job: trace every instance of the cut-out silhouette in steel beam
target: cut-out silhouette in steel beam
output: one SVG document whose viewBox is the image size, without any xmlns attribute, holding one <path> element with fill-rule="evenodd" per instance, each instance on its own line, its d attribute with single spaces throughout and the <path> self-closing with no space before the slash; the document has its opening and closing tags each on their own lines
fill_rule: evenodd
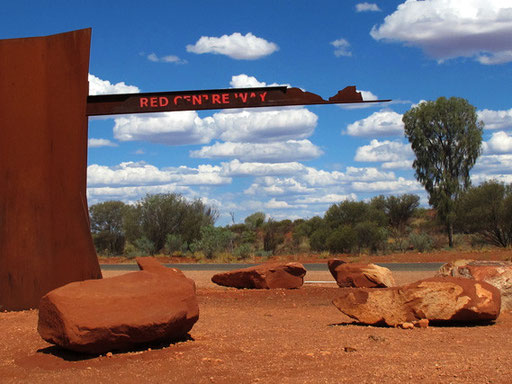
<svg viewBox="0 0 512 384">
<path fill-rule="evenodd" d="M 349 86 L 340 91 L 336 95 L 325 100 L 320 96 L 313 93 L 304 91 L 298 88 L 281 87 L 239 88 L 170 92 L 124 94 L 88 96 L 87 115 L 91 116 L 102 115 L 144 113 L 172 111 L 201 110 L 242 108 L 269 107 L 308 105 L 386 102 L 390 100 L 377 100 L 365 101 L 354 86 Z"/>
</svg>

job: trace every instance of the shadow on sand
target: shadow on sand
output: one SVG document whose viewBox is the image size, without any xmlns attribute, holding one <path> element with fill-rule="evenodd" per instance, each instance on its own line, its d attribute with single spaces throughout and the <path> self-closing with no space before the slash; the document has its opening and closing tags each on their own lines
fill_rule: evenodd
<svg viewBox="0 0 512 384">
<path fill-rule="evenodd" d="M 83 361 L 93 359 L 106 354 L 108 352 L 97 354 L 90 354 L 68 350 L 62 347 L 54 345 L 44 348 L 38 349 L 36 353 L 40 354 L 51 355 L 66 361 L 72 362 Z M 189 333 L 181 338 L 140 344 L 136 346 L 121 350 L 115 350 L 109 351 L 114 355 L 119 354 L 141 352 L 149 350 L 147 349 L 156 350 L 161 350 L 177 344 L 189 341 L 195 341 Z"/>
</svg>

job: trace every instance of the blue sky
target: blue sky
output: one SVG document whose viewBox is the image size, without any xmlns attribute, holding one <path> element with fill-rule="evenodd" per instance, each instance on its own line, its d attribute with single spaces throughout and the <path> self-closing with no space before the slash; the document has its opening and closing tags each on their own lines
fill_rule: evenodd
<svg viewBox="0 0 512 384">
<path fill-rule="evenodd" d="M 91 94 L 190 90 L 289 84 L 328 98 L 347 85 L 356 85 L 366 99 L 394 99 L 391 103 L 347 108 L 332 105 L 288 108 L 165 113 L 89 119 L 88 183 L 89 204 L 115 199 L 133 203 L 148 193 L 178 192 L 191 199 L 200 198 L 219 209 L 219 225 L 231 223 L 233 212 L 236 223 L 259 210 L 278 220 L 322 215 L 331 204 L 347 199 L 364 200 L 380 194 L 416 193 L 427 203 L 426 193 L 416 181 L 411 166 L 414 157 L 403 134 L 401 115 L 418 102 L 445 96 L 463 97 L 475 106 L 485 124 L 483 153 L 471 173 L 475 185 L 491 178 L 512 183 L 512 100 L 510 96 L 512 77 L 512 0 L 338 1 L 156 1 L 20 1 L 4 3 L 0 11 L 0 39 L 47 35 L 88 27 L 93 29 L 89 77 Z"/>
</svg>

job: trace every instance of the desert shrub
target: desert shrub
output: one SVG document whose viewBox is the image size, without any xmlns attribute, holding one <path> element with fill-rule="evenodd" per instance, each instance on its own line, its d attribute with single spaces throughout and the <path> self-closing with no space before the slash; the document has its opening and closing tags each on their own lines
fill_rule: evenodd
<svg viewBox="0 0 512 384">
<path fill-rule="evenodd" d="M 357 243 L 357 235 L 355 231 L 351 226 L 347 225 L 343 225 L 329 234 L 326 240 L 326 246 L 328 250 L 332 253 L 351 253 Z"/>
<path fill-rule="evenodd" d="M 370 252 L 374 252 L 379 249 L 383 249 L 387 238 L 387 232 L 384 228 L 379 226 L 376 222 L 366 221 L 357 224 L 354 228 L 355 233 L 357 238 L 357 244 L 360 249 L 367 248 Z"/>
<path fill-rule="evenodd" d="M 427 251 L 432 249 L 433 241 L 431 237 L 428 234 L 424 233 L 411 233 L 408 238 L 410 245 L 416 250 L 420 252 L 422 252 Z"/>
<path fill-rule="evenodd" d="M 135 243 L 137 239 L 145 237 L 153 243 L 155 252 L 159 251 L 165 247 L 167 234 L 179 234 L 183 240 L 189 243 L 200 238 L 200 228 L 207 225 L 213 225 L 219 213 L 213 208 L 206 205 L 200 200 L 189 201 L 179 194 L 172 193 L 170 194 L 149 194 L 138 202 L 133 206 L 129 206 L 125 211 L 124 220 L 123 224 L 127 239 Z"/>
<path fill-rule="evenodd" d="M 127 258 L 131 259 L 138 256 L 142 256 L 140 252 L 135 245 L 129 242 L 127 242 L 125 243 L 124 252 L 124 256 Z"/>
<path fill-rule="evenodd" d="M 261 257 L 268 258 L 272 256 L 272 252 L 269 252 L 261 249 L 259 250 L 254 251 L 254 256 L 259 257 Z"/>
<path fill-rule="evenodd" d="M 507 247 L 512 245 L 512 187 L 496 181 L 489 181 L 477 187 L 471 188 L 464 193 L 458 201 L 457 210 L 457 223 L 459 228 L 468 233 L 474 233 L 481 237 L 485 242 L 496 246 Z"/>
<path fill-rule="evenodd" d="M 252 251 L 252 246 L 249 244 L 241 244 L 241 245 L 234 249 L 233 254 L 239 260 L 247 258 L 251 255 Z"/>
<path fill-rule="evenodd" d="M 106 256 L 123 254 L 125 242 L 125 236 L 123 226 L 123 217 L 127 209 L 127 205 L 120 201 L 108 201 L 93 205 L 89 208 L 90 216 L 90 226 L 95 247 L 98 253 Z"/>
<path fill-rule="evenodd" d="M 274 253 L 279 244 L 281 244 L 284 240 L 284 234 L 287 228 L 288 223 L 283 223 L 286 225 L 283 225 L 279 222 L 269 219 L 264 225 L 264 229 L 263 246 L 264 250 Z"/>
<path fill-rule="evenodd" d="M 232 232 L 227 229 L 219 227 L 214 227 L 213 225 L 209 225 L 201 228 L 201 236 L 200 240 L 193 242 L 190 247 L 193 253 L 199 251 L 203 252 L 206 258 L 210 259 L 214 257 L 215 253 L 226 251 L 231 245 L 231 241 L 233 236 Z"/>
<path fill-rule="evenodd" d="M 324 251 L 328 249 L 326 243 L 327 239 L 330 234 L 330 229 L 324 226 L 322 226 L 314 231 L 311 235 L 310 240 L 310 246 L 313 251 L 315 251 L 319 252 Z"/>
<path fill-rule="evenodd" d="M 135 241 L 135 246 L 141 255 L 154 255 L 156 252 L 155 246 L 153 242 L 147 238 L 146 237 L 142 237 L 136 240 Z"/>
<path fill-rule="evenodd" d="M 188 244 L 182 239 L 181 235 L 177 234 L 169 234 L 166 236 L 165 249 L 168 254 L 172 254 L 176 252 L 180 252 L 185 253 L 188 249 Z"/>
</svg>

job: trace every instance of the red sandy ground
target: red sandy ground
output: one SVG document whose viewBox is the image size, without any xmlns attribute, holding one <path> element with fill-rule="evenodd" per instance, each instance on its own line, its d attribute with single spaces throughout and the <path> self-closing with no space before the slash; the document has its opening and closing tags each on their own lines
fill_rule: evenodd
<svg viewBox="0 0 512 384">
<path fill-rule="evenodd" d="M 331 304 L 337 293 L 336 285 L 331 283 L 317 284 L 307 283 L 299 290 L 239 290 L 215 286 L 209 280 L 214 272 L 185 272 L 196 281 L 201 317 L 189 334 L 191 339 L 167 345 L 145 347 L 140 350 L 106 356 L 88 357 L 59 350 L 42 340 L 37 333 L 37 310 L 0 313 L 0 383 L 246 383 L 510 383 L 512 371 L 512 312 L 502 313 L 496 322 L 490 325 L 417 328 L 412 330 L 354 325 Z M 396 282 L 401 284 L 432 276 L 434 272 L 394 272 Z M 334 281 L 328 272 L 308 272 L 305 281 Z M 124 272 L 109 271 L 104 273 L 105 278 Z"/>
<path fill-rule="evenodd" d="M 304 255 L 289 255 L 275 256 L 271 258 L 252 258 L 242 261 L 249 263 L 261 263 L 267 261 L 282 261 L 284 260 L 297 261 L 304 263 L 324 263 L 330 258 L 339 258 L 348 262 L 365 262 L 382 263 L 397 262 L 401 263 L 422 262 L 448 262 L 460 259 L 491 260 L 512 260 L 512 249 L 494 248 L 480 251 L 468 251 L 454 250 L 419 253 L 420 252 L 411 252 L 380 255 L 350 255 L 346 254 L 322 256 L 318 254 Z M 196 259 L 189 257 L 182 257 L 158 255 L 158 260 L 164 263 L 195 263 Z M 134 259 L 128 259 L 121 257 L 100 257 L 100 263 L 104 264 L 135 263 Z M 216 263 L 215 259 L 207 262 Z"/>
</svg>

